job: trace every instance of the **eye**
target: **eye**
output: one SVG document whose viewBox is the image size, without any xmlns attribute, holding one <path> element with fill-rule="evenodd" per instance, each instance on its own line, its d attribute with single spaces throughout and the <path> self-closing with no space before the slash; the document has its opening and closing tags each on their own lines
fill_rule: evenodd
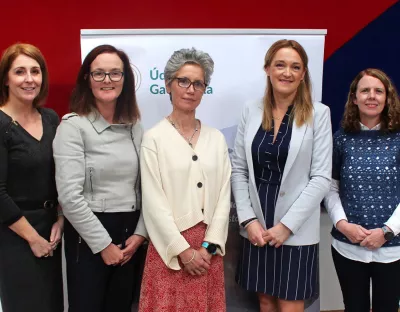
<svg viewBox="0 0 400 312">
<path fill-rule="evenodd" d="M 94 78 L 102 78 L 104 76 L 104 72 L 100 71 L 94 71 L 93 74 Z"/>
<path fill-rule="evenodd" d="M 25 74 L 25 70 L 23 69 L 16 69 L 15 72 L 15 74 L 20 76 Z"/>
<path fill-rule="evenodd" d="M 381 89 L 377 89 L 376 92 L 377 93 L 382 94 L 385 92 Z"/>
<path fill-rule="evenodd" d="M 197 82 L 196 80 L 193 84 L 195 89 L 205 89 L 205 85 L 202 81 L 198 80 Z"/>
<path fill-rule="evenodd" d="M 35 68 L 31 70 L 31 74 L 34 75 L 39 75 L 41 72 L 39 68 Z"/>
<path fill-rule="evenodd" d="M 301 70 L 301 66 L 297 65 L 296 65 L 293 67 L 295 71 L 297 71 Z"/>
<path fill-rule="evenodd" d="M 361 91 L 359 92 L 364 93 L 368 93 L 369 91 L 369 89 L 361 89 Z"/>
<path fill-rule="evenodd" d="M 284 65 L 285 64 L 280 63 L 276 64 L 276 67 L 281 69 L 282 67 L 283 69 Z"/>
<path fill-rule="evenodd" d="M 122 72 L 120 71 L 114 71 L 110 73 L 111 77 L 116 78 L 120 78 L 122 76 Z"/>
</svg>

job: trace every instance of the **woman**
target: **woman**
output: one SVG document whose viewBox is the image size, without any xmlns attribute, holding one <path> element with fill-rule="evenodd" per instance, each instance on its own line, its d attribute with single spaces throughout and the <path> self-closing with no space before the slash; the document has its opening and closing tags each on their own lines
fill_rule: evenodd
<svg viewBox="0 0 400 312">
<path fill-rule="evenodd" d="M 332 232 L 332 255 L 342 291 L 346 311 L 353 312 L 370 311 L 370 283 L 372 279 L 372 311 L 377 312 L 398 312 L 400 297 L 400 288 L 391 282 L 400 280 L 400 205 L 400 178 L 399 174 L 400 156 L 400 99 L 393 84 L 385 73 L 377 69 L 367 69 L 360 72 L 351 83 L 342 123 L 342 128 L 335 133 L 333 145 L 333 164 L 331 189 L 324 202 L 334 225 Z"/>
<path fill-rule="evenodd" d="M 59 121 L 57 114 L 53 110 L 42 107 L 48 94 L 48 74 L 46 62 L 38 48 L 28 44 L 15 44 L 6 49 L 0 61 L 0 227 L 0 295 L 3 312 L 22 312 L 31 311 L 52 312 L 63 311 L 63 301 L 61 259 L 61 248 L 56 248 L 62 237 L 63 225 L 63 217 L 58 215 L 57 191 L 55 183 L 52 144 Z"/>
<path fill-rule="evenodd" d="M 227 146 L 222 133 L 201 123 L 195 114 L 213 72 L 214 62 L 207 53 L 192 48 L 175 51 L 167 63 L 164 71 L 166 88 L 172 102 L 172 112 L 164 119 L 146 133 L 143 139 L 141 153 L 141 161 L 143 200 L 143 213 L 147 230 L 151 241 L 146 259 L 141 292 L 139 311 L 174 311 L 212 311 L 221 312 L 226 310 L 224 286 L 223 263 L 222 257 L 225 253 L 230 205 L 230 179 L 231 169 Z"/>
<path fill-rule="evenodd" d="M 267 75 L 267 87 L 263 101 L 246 104 L 238 129 L 232 160 L 232 188 L 236 204 L 241 230 L 243 245 L 237 272 L 237 282 L 248 291 L 257 292 L 261 311 L 304 311 L 304 300 L 313 296 L 316 289 L 320 210 L 320 203 L 329 189 L 331 170 L 331 128 L 329 108 L 320 103 L 311 103 L 311 83 L 308 70 L 308 60 L 306 52 L 300 44 L 293 40 L 279 40 L 272 45 L 265 56 L 264 69 Z"/>
<path fill-rule="evenodd" d="M 123 312 L 130 312 L 134 290 L 135 266 L 137 251 L 144 241 L 147 234 L 140 214 L 141 200 L 140 187 L 139 150 L 142 137 L 142 129 L 139 121 L 140 115 L 135 95 L 134 78 L 128 57 L 125 53 L 109 45 L 102 45 L 93 49 L 85 58 L 78 75 L 76 86 L 73 92 L 70 104 L 71 113 L 63 117 L 53 144 L 56 167 L 56 179 L 60 202 L 67 218 L 65 228 L 65 245 L 69 307 L 69 311 L 102 312 L 114 311 Z"/>
</svg>

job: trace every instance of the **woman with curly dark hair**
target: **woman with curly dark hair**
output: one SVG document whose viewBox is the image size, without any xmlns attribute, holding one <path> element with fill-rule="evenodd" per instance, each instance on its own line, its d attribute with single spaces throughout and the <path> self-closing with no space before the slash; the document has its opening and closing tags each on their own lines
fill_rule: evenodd
<svg viewBox="0 0 400 312">
<path fill-rule="evenodd" d="M 370 283 L 372 279 L 372 308 L 374 312 L 397 312 L 400 298 L 400 288 L 393 286 L 390 281 L 400 280 L 400 192 L 400 100 L 394 85 L 385 73 L 377 69 L 367 69 L 360 72 L 351 84 L 343 118 L 342 127 L 334 136 L 332 180 L 331 190 L 324 200 L 334 226 L 332 232 L 332 254 L 344 298 L 345 310 L 351 312 L 370 312 Z"/>
</svg>

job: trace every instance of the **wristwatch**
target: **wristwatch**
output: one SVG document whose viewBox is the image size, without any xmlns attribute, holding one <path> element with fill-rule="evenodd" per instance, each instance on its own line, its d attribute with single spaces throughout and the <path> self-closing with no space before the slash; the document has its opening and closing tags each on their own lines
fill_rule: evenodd
<svg viewBox="0 0 400 312">
<path fill-rule="evenodd" d="M 394 234 L 390 228 L 385 225 L 382 228 L 383 234 L 384 232 L 384 237 L 386 241 L 389 241 L 393 239 L 395 235 Z"/>
<path fill-rule="evenodd" d="M 209 253 L 213 255 L 216 255 L 217 250 L 218 246 L 215 244 L 209 243 L 207 242 L 203 242 L 202 244 L 202 248 L 203 246 L 208 252 Z"/>
</svg>

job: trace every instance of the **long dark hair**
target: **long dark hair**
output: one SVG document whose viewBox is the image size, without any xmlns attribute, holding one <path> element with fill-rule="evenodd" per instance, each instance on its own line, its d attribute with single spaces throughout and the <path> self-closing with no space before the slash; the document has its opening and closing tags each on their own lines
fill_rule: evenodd
<svg viewBox="0 0 400 312">
<path fill-rule="evenodd" d="M 93 111 L 96 106 L 94 97 L 90 85 L 90 66 L 97 56 L 104 53 L 117 54 L 123 63 L 124 81 L 122 91 L 117 100 L 116 106 L 113 119 L 116 122 L 133 123 L 140 119 L 140 113 L 136 98 L 134 74 L 127 54 L 111 45 L 100 45 L 91 50 L 85 58 L 78 74 L 75 87 L 70 100 L 70 111 L 74 112 L 80 115 L 86 115 Z"/>
</svg>

